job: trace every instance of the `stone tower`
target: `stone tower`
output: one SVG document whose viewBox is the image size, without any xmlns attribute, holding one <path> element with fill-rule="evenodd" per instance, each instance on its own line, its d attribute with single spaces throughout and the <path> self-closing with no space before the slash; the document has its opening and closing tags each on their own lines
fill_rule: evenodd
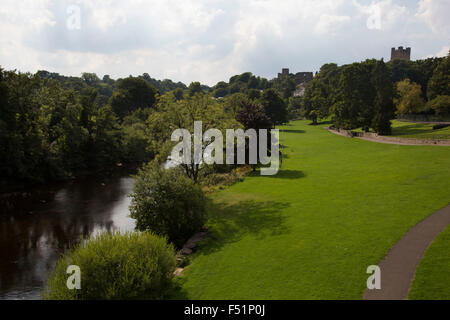
<svg viewBox="0 0 450 320">
<path fill-rule="evenodd" d="M 391 60 L 398 59 L 410 61 L 411 57 L 411 48 L 409 47 L 405 49 L 401 46 L 397 49 L 393 48 L 391 50 Z"/>
<path fill-rule="evenodd" d="M 282 71 L 282 73 L 278 73 L 278 79 L 285 78 L 283 77 L 288 77 L 290 73 L 289 72 L 289 68 L 283 68 Z"/>
</svg>

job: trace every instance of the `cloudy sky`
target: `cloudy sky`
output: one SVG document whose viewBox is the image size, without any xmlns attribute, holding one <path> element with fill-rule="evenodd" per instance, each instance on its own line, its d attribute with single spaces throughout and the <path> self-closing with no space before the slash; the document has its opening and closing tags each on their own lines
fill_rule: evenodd
<svg viewBox="0 0 450 320">
<path fill-rule="evenodd" d="M 8 69 L 17 69 L 24 72 L 34 72 L 40 69 L 78 76 L 83 72 L 95 72 L 101 77 L 107 73 L 114 78 L 147 73 L 158 79 L 168 78 L 187 83 L 197 80 L 209 85 L 246 71 L 269 78 L 275 77 L 282 67 L 289 67 L 292 72 L 318 70 L 322 64 L 330 62 L 342 64 L 374 58 L 389 60 L 391 46 L 412 46 L 412 59 L 446 55 L 450 47 L 450 0 L 183 0 L 6 0 L 2 0 L 0 8 L 0 67 Z"/>
</svg>

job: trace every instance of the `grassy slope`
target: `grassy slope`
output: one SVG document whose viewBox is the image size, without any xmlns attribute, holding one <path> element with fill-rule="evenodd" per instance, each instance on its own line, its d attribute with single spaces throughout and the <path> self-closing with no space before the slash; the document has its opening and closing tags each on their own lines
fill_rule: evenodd
<svg viewBox="0 0 450 320">
<path fill-rule="evenodd" d="M 405 138 L 422 139 L 450 139 L 450 125 L 449 127 L 433 130 L 433 125 L 431 124 L 419 123 L 399 121 L 397 120 L 392 120 L 392 136 L 395 137 Z M 356 131 L 362 132 L 362 128 L 353 130 Z"/>
<path fill-rule="evenodd" d="M 414 282 L 409 295 L 409 299 L 432 300 L 450 300 L 450 226 L 442 233 L 438 236 L 427 251 L 417 270 Z"/>
<path fill-rule="evenodd" d="M 441 129 L 433 130 L 433 125 L 431 124 L 404 122 L 394 120 L 392 123 L 392 129 L 393 127 L 392 135 L 394 136 L 406 138 L 429 139 L 450 139 L 450 127 L 443 128 Z"/>
<path fill-rule="evenodd" d="M 282 128 L 281 137 L 286 156 L 282 170 L 276 177 L 249 176 L 244 181 L 214 195 L 215 206 L 210 212 L 213 216 L 209 223 L 214 239 L 206 240 L 201 250 L 193 257 L 192 264 L 186 268 L 182 286 L 184 298 L 201 299 L 360 299 L 366 286 L 366 266 L 379 263 L 393 244 L 409 229 L 425 217 L 448 204 L 450 199 L 450 148 L 430 146 L 404 146 L 381 144 L 334 135 L 318 127 L 307 126 L 303 120 Z"/>
</svg>

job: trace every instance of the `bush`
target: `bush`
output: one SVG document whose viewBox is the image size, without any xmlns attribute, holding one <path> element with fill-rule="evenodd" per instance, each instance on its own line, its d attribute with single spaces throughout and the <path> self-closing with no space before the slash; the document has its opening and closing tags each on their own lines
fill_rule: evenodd
<svg viewBox="0 0 450 320">
<path fill-rule="evenodd" d="M 136 228 L 141 231 L 150 230 L 159 235 L 167 236 L 169 240 L 179 247 L 182 247 L 186 240 L 196 232 L 201 229 L 206 221 L 206 198 L 200 186 L 196 184 L 190 179 L 185 176 L 178 168 L 164 170 L 155 160 L 140 170 L 136 178 L 130 209 L 132 218 L 136 219 Z"/>
<path fill-rule="evenodd" d="M 165 239 L 150 233 L 104 233 L 82 243 L 71 250 L 58 261 L 55 270 L 49 277 L 46 288 L 43 293 L 44 299 L 53 300 L 93 300 L 132 299 L 162 299 L 170 287 L 176 263 L 174 248 Z M 81 289 L 68 290 L 66 283 L 70 274 L 65 273 L 70 265 L 80 266 L 81 276 Z"/>
</svg>

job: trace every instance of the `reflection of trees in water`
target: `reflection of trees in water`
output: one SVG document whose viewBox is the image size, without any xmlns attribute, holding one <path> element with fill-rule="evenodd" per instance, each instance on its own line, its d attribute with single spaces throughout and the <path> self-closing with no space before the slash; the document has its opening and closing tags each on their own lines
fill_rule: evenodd
<svg viewBox="0 0 450 320">
<path fill-rule="evenodd" d="M 32 287 L 41 287 L 48 274 L 61 254 L 81 240 L 95 232 L 104 231 L 111 231 L 119 227 L 114 224 L 113 215 L 115 207 L 127 200 L 127 195 L 131 192 L 132 184 L 132 178 L 122 178 L 103 185 L 98 182 L 86 181 L 69 185 L 57 192 L 52 200 L 46 204 L 41 204 L 36 207 L 33 214 L 14 219 L 7 219 L 0 223 L 0 296 L 11 290 L 21 290 Z M 127 207 L 123 215 L 128 215 Z"/>
</svg>

